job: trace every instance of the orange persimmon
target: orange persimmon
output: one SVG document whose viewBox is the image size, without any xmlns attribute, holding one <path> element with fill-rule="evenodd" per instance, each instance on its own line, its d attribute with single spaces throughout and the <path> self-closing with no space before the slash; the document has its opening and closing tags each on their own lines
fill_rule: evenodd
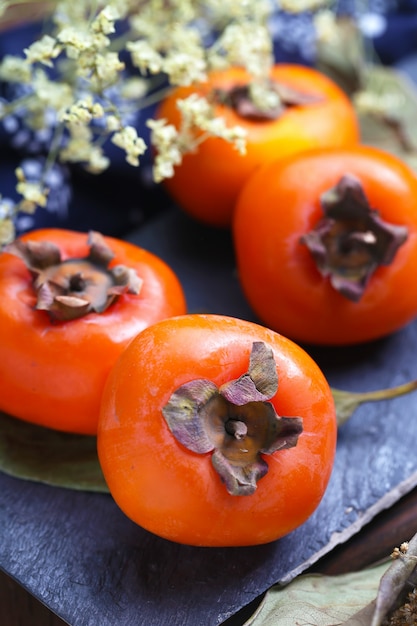
<svg viewBox="0 0 417 626">
<path fill-rule="evenodd" d="M 398 330 L 417 316 L 417 291 L 414 286 L 417 263 L 417 176 L 399 157 L 376 148 L 359 146 L 342 149 L 318 149 L 267 164 L 252 176 L 241 192 L 234 217 L 233 234 L 240 282 L 251 307 L 263 323 L 298 342 L 333 345 L 354 344 L 379 338 Z"/>
<path fill-rule="evenodd" d="M 197 219 L 208 224 L 221 227 L 230 227 L 235 201 L 241 188 L 251 173 L 260 165 L 270 160 L 296 153 L 317 146 L 329 146 L 340 147 L 357 143 L 359 139 L 359 129 L 356 114 L 350 101 L 341 89 L 329 78 L 313 68 L 295 64 L 277 64 L 272 69 L 271 80 L 278 90 L 280 105 L 269 116 L 248 106 L 245 98 L 249 77 L 242 68 L 231 68 L 210 73 L 206 83 L 174 89 L 161 104 L 156 117 L 165 119 L 176 126 L 180 125 L 181 115 L 177 107 L 177 101 L 195 93 L 212 101 L 215 115 L 224 117 L 227 127 L 241 126 L 247 133 L 246 154 L 242 155 L 228 142 L 220 138 L 208 137 L 194 151 L 185 155 L 181 164 L 175 167 L 174 176 L 164 180 L 165 187 L 180 207 Z"/>
<path fill-rule="evenodd" d="M 203 546 L 239 546 L 266 543 L 281 537 L 306 521 L 319 504 L 326 489 L 333 465 L 337 432 L 333 396 L 323 373 L 307 353 L 291 341 L 266 328 L 244 320 L 216 315 L 191 314 L 163 320 L 144 330 L 129 344 L 110 373 L 103 396 L 98 431 L 99 460 L 110 491 L 122 511 L 140 526 L 160 536 L 180 543 Z"/>
<path fill-rule="evenodd" d="M 88 234 L 59 229 L 43 229 L 27 233 L 0 254 L 0 378 L 2 382 L 0 410 L 27 421 L 59 430 L 83 434 L 95 434 L 102 392 L 107 375 L 119 355 L 135 335 L 149 325 L 165 317 L 185 313 L 186 307 L 182 288 L 171 268 L 155 255 L 130 243 L 92 233 L 88 242 Z"/>
</svg>

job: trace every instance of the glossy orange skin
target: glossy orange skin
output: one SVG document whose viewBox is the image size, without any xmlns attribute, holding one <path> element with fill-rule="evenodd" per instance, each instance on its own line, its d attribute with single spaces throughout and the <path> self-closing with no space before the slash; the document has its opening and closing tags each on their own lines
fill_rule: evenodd
<svg viewBox="0 0 417 626">
<path fill-rule="evenodd" d="M 29 272 L 21 259 L 8 253 L 0 254 L 0 377 L 1 381 L 0 410 L 25 420 L 59 430 L 83 434 L 96 434 L 102 390 L 108 374 L 117 358 L 133 337 L 147 326 L 165 317 L 184 313 L 186 308 L 182 287 L 171 269 L 161 260 L 152 254 L 127 242 L 104 237 L 116 255 L 111 264 L 122 263 L 134 268 L 144 282 L 139 295 L 124 294 L 102 314 L 90 313 L 82 318 L 65 322 L 51 322 L 48 313 L 34 308 L 36 300 Z M 64 258 L 88 255 L 87 234 L 57 229 L 41 229 L 22 236 L 24 240 L 51 241 L 59 246 Z"/>
<path fill-rule="evenodd" d="M 236 209 L 233 231 L 239 276 L 245 295 L 260 320 L 270 327 L 301 343 L 340 345 L 361 343 L 387 335 L 404 326 L 417 315 L 417 291 L 414 287 L 417 264 L 417 177 L 401 160 L 385 152 L 365 145 L 343 150 L 316 150 L 282 162 L 270 163 L 254 174 L 242 191 Z M 398 225 L 405 225 L 409 231 L 408 239 L 398 250 L 392 264 L 378 268 L 372 276 L 361 299 L 355 302 L 349 300 L 334 289 L 327 278 L 321 276 L 308 249 L 299 242 L 300 237 L 313 228 L 323 215 L 320 200 L 321 193 L 335 186 L 343 174 L 349 172 L 359 178 L 372 208 L 378 211 L 383 220 Z"/>
<path fill-rule="evenodd" d="M 332 146 L 339 147 L 359 142 L 358 122 L 352 104 L 339 87 L 326 76 L 314 69 L 300 65 L 278 64 L 272 69 L 272 78 L 284 85 L 319 98 L 317 102 L 288 108 L 282 116 L 272 121 L 251 121 L 240 116 L 231 108 L 221 105 L 215 105 L 215 115 L 224 117 L 228 127 L 241 126 L 247 131 L 247 154 L 241 155 L 230 143 L 218 138 L 209 138 L 200 144 L 197 150 L 184 156 L 182 164 L 176 167 L 174 177 L 164 181 L 167 190 L 179 205 L 193 217 L 205 223 L 218 227 L 230 227 L 236 197 L 246 180 L 257 167 L 267 161 L 299 152 L 317 146 Z M 214 89 L 226 89 L 247 83 L 248 77 L 243 69 L 233 68 L 210 74 L 207 82 L 202 85 L 175 89 L 162 103 L 157 113 L 157 117 L 166 119 L 178 127 L 180 115 L 175 102 L 193 93 L 206 96 Z"/>
<path fill-rule="evenodd" d="M 335 409 L 331 391 L 318 366 L 301 348 L 273 331 L 249 322 L 224 316 L 193 314 L 163 321 L 147 329 L 135 338 L 117 362 L 110 375 L 104 391 L 98 431 L 98 453 L 106 481 L 116 502 L 128 517 L 144 528 L 164 538 L 185 544 L 204 546 L 240 546 L 267 543 L 285 535 L 304 522 L 317 507 L 326 489 L 333 465 L 336 439 Z M 296 447 L 264 456 L 270 470 L 258 483 L 257 490 L 250 496 L 231 496 L 211 464 L 211 453 L 201 455 L 191 452 L 176 441 L 165 422 L 162 409 L 173 392 L 183 383 L 198 378 L 207 378 L 219 385 L 246 373 L 253 341 L 263 341 L 273 348 L 278 374 L 278 392 L 271 400 L 280 416 L 303 416 L 304 428 Z"/>
</svg>

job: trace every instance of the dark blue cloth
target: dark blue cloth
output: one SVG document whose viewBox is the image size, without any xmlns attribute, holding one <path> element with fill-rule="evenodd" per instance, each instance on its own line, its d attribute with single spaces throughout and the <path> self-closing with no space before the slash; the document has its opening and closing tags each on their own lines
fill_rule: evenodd
<svg viewBox="0 0 417 626">
<path fill-rule="evenodd" d="M 46 208 L 39 208 L 33 215 L 19 214 L 16 220 L 17 234 L 39 227 L 58 226 L 82 231 L 93 229 L 116 236 L 122 236 L 164 210 L 170 203 L 161 185 L 156 185 L 152 182 L 150 149 L 143 158 L 139 169 L 126 164 L 124 152 L 108 142 L 106 150 L 111 159 L 111 167 L 102 175 L 87 174 L 80 166 L 67 166 L 57 162 L 49 173 L 48 184 L 50 192 Z M 23 168 L 28 179 L 36 180 L 41 165 L 47 154 L 51 133 L 35 133 L 26 127 L 23 113 L 9 116 L 0 122 L 0 192 L 3 202 L 18 200 L 14 170 L 19 165 Z M 417 52 L 417 0 L 402 0 L 394 6 L 391 1 L 383 15 L 383 29 L 372 39 L 379 58 L 386 64 L 402 63 Z M 274 38 L 274 52 L 277 61 L 310 64 L 314 63 L 314 34 L 311 14 L 295 15 L 276 13 L 271 21 L 271 28 Z M 41 24 L 34 24 L 0 34 L 0 57 L 9 54 L 20 55 L 25 47 L 35 40 L 40 32 Z M 144 123 L 153 112 L 151 108 L 136 113 L 130 122 L 136 127 L 140 136 L 149 139 L 149 132 Z M 7 102 L 16 95 L 15 90 L 25 88 L 18 85 L 4 84 L 0 85 L 0 98 Z M 339 13 L 354 12 L 355 3 L 345 0 L 339 7 Z M 374 1 L 378 7 L 385 7 L 384 0 Z M 369 2 L 369 12 L 378 12 L 376 8 Z"/>
<path fill-rule="evenodd" d="M 121 236 L 157 215 L 168 205 L 168 199 L 162 187 L 152 182 L 150 150 L 141 159 L 141 167 L 135 168 L 126 163 L 124 151 L 107 141 L 105 151 L 111 160 L 111 166 L 105 173 L 96 175 L 86 173 L 81 166 L 55 163 L 46 180 L 49 191 L 47 207 L 36 209 L 35 214 L 19 213 L 15 221 L 17 234 L 40 227 L 62 227 L 83 231 L 92 229 L 115 236 Z M 39 180 L 40 168 L 48 153 L 52 132 L 35 133 L 25 125 L 25 115 L 23 111 L 9 115 L 0 122 L 0 194 L 3 200 L 18 201 L 19 197 L 15 190 L 16 180 L 14 172 L 17 166 L 22 167 L 28 180 Z M 35 24 L 2 33 L 0 37 L 0 57 L 10 54 L 22 55 L 22 50 L 39 37 L 40 25 Z M 140 136 L 149 139 L 149 130 L 144 123 L 153 111 L 149 108 L 136 113 L 130 123 L 136 127 Z M 23 90 L 23 86 L 2 83 L 0 87 L 0 98 L 7 102 L 16 97 L 16 90 Z"/>
</svg>

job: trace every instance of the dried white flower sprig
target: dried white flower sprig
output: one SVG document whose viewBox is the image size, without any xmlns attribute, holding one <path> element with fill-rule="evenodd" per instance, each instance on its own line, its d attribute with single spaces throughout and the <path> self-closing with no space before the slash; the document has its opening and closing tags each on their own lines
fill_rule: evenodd
<svg viewBox="0 0 417 626">
<path fill-rule="evenodd" d="M 101 173 L 111 164 L 105 149 L 109 141 L 123 150 L 129 165 L 137 166 L 148 147 L 132 123 L 135 113 L 163 96 L 168 88 L 204 80 L 208 71 L 233 65 L 244 66 L 253 77 L 255 98 L 264 81 L 265 85 L 273 59 L 272 42 L 268 28 L 269 15 L 277 6 L 273 0 L 145 0 L 58 0 L 51 5 L 52 13 L 46 16 L 44 34 L 16 56 L 5 56 L 0 64 L 0 80 L 15 86 L 14 97 L 0 102 L 0 120 L 18 112 L 32 133 L 50 132 L 49 154 L 45 169 L 57 161 L 82 164 L 90 173 Z M 177 129 L 160 121 L 149 120 L 151 142 L 158 150 L 153 172 L 156 182 L 173 175 L 174 167 L 188 151 L 194 150 L 205 137 L 216 136 L 233 143 L 239 151 L 244 152 L 245 138 L 242 128 L 228 128 L 223 119 L 215 117 L 208 101 L 191 96 L 179 104 L 184 123 Z M 13 217 L 19 210 L 32 211 L 48 202 L 44 176 L 36 183 L 26 181 L 18 169 L 16 187 L 23 200 L 13 206 L 0 200 L 0 244 L 13 238 Z M 1 4 L 0 11 L 14 2 Z"/>
</svg>

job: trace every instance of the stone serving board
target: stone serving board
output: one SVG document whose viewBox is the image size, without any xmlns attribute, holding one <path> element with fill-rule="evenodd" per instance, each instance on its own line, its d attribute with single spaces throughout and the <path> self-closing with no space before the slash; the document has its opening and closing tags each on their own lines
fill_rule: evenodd
<svg viewBox="0 0 417 626">
<path fill-rule="evenodd" d="M 285 538 L 264 546 L 221 549 L 183 546 L 163 540 L 141 529 L 125 517 L 108 494 L 95 494 L 50 487 L 0 474 L 0 567 L 72 626 L 167 626 L 213 626 L 222 623 L 262 594 L 273 584 L 290 580 L 336 546 L 354 535 L 380 511 L 391 506 L 417 484 L 417 455 L 414 450 L 417 434 L 417 394 L 412 394 L 395 400 L 362 406 L 348 423 L 340 429 L 335 466 L 327 492 L 315 514 L 301 527 Z M 257 321 L 241 292 L 235 267 L 230 233 L 202 227 L 174 208 L 164 212 L 127 239 L 156 253 L 170 264 L 183 283 L 190 311 L 224 314 Z M 317 361 L 333 387 L 357 391 L 367 391 L 396 385 L 417 377 L 417 322 L 386 339 L 359 347 L 317 349 L 304 346 Z"/>
</svg>

